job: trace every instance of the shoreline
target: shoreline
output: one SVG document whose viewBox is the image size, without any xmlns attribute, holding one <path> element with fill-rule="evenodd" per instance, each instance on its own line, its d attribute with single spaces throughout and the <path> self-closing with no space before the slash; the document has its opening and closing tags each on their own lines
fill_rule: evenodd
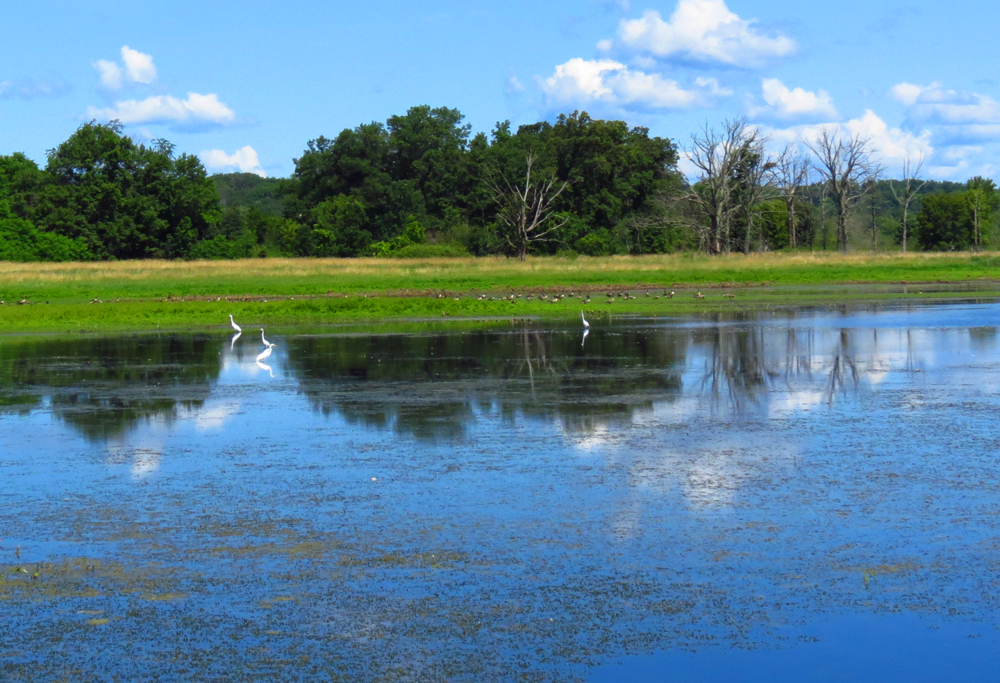
<svg viewBox="0 0 1000 683">
<path fill-rule="evenodd" d="M 712 258 L 688 255 L 565 259 L 531 258 L 524 262 L 499 259 L 435 259 L 407 261 L 372 259 L 314 259 L 193 262 L 142 261 L 95 264 L 0 264 L 0 334 L 182 330 L 227 328 L 230 313 L 243 325 L 284 326 L 399 323 L 526 318 L 558 320 L 578 316 L 580 310 L 620 315 L 658 316 L 737 311 L 777 307 L 873 302 L 1000 297 L 1000 254 L 906 254 L 902 255 L 772 254 Z"/>
</svg>

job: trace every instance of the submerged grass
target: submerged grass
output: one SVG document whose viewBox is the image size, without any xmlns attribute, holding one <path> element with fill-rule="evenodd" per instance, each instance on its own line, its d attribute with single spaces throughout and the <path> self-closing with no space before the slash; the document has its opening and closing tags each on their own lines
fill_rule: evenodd
<svg viewBox="0 0 1000 683">
<path fill-rule="evenodd" d="M 622 313 L 679 313 L 757 305 L 842 301 L 846 298 L 899 295 L 899 291 L 859 292 L 830 286 L 847 284 L 954 283 L 980 283 L 985 293 L 1000 276 L 1000 254 L 932 254 L 852 255 L 813 253 L 712 257 L 689 255 L 560 259 L 535 257 L 524 262 L 493 258 L 401 260 L 371 259 L 270 259 L 216 262 L 136 261 L 109 263 L 34 264 L 0 263 L 0 332 L 153 329 L 216 325 L 230 314 L 251 324 L 327 323 L 411 318 L 544 316 L 555 317 L 578 315 L 579 306 L 567 298 L 558 304 L 537 300 L 498 301 L 478 300 L 479 293 L 590 292 L 594 297 L 587 307 Z M 680 290 L 686 288 L 728 288 L 737 297 L 725 300 L 719 291 L 706 292 L 706 299 L 692 299 L 692 292 L 679 291 L 676 299 L 654 298 L 665 288 Z M 607 301 L 607 290 L 630 290 L 637 299 Z"/>
</svg>

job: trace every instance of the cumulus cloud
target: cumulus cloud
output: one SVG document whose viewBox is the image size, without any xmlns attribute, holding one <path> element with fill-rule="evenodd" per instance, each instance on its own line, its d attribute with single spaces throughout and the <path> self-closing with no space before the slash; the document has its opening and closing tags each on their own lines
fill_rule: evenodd
<svg viewBox="0 0 1000 683">
<path fill-rule="evenodd" d="M 138 83 L 147 84 L 151 83 L 155 80 L 157 72 L 152 60 L 152 56 L 132 49 L 127 46 L 123 46 L 121 52 L 127 75 L 129 80 Z"/>
<path fill-rule="evenodd" d="M 107 89 L 116 90 L 120 89 L 123 85 L 123 70 L 114 62 L 102 59 L 97 61 L 93 64 L 99 75 L 101 85 Z"/>
<path fill-rule="evenodd" d="M 124 86 L 126 81 L 141 84 L 149 84 L 155 81 L 157 73 L 152 56 L 130 48 L 126 45 L 121 48 L 121 54 L 124 68 L 115 62 L 102 59 L 92 62 L 99 75 L 101 84 L 105 88 L 111 90 L 119 90 Z"/>
<path fill-rule="evenodd" d="M 682 109 L 710 104 L 714 99 L 730 95 L 731 91 L 721 88 L 714 78 L 697 78 L 688 88 L 661 76 L 631 69 L 622 63 L 611 60 L 588 60 L 574 58 L 556 67 L 554 75 L 540 81 L 540 86 L 548 102 L 554 105 L 574 105 L 598 102 L 627 108 L 650 109 Z"/>
<path fill-rule="evenodd" d="M 822 89 L 815 92 L 805 90 L 799 87 L 791 89 L 774 77 L 762 80 L 762 96 L 766 106 L 750 106 L 750 115 L 756 117 L 772 117 L 785 120 L 810 118 L 828 121 L 838 119 L 839 115 L 829 94 Z"/>
<path fill-rule="evenodd" d="M 228 171 L 237 170 L 244 172 L 253 173 L 262 177 L 266 177 L 266 173 L 260 165 L 257 152 L 249 145 L 237 150 L 233 155 L 227 155 L 224 151 L 219 149 L 202 151 L 199 155 L 206 168 L 216 171 Z"/>
<path fill-rule="evenodd" d="M 915 85 L 906 82 L 902 82 L 892 87 L 889 92 L 892 97 L 898 101 L 908 106 L 915 104 L 921 93 L 926 89 L 938 87 L 939 83 L 935 83 L 930 86 Z"/>
<path fill-rule="evenodd" d="M 844 122 L 832 122 L 797 126 L 781 129 L 762 129 L 776 142 L 794 142 L 803 141 L 811 144 L 816 142 L 824 130 L 839 133 L 847 137 L 858 136 L 871 139 L 871 146 L 876 157 L 894 169 L 908 158 L 929 158 L 934 152 L 930 130 L 924 130 L 917 134 L 898 128 L 892 128 L 881 118 L 871 110 L 867 110 L 863 116 Z"/>
<path fill-rule="evenodd" d="M 235 123 L 236 119 L 234 111 L 220 101 L 216 94 L 201 94 L 189 92 L 185 100 L 170 96 L 152 96 L 142 100 L 129 100 L 116 102 L 112 107 L 103 109 L 88 107 L 88 117 L 100 120 L 118 120 L 127 125 L 140 124 L 168 124 L 181 128 L 195 128 L 210 125 L 229 125 Z"/>
<path fill-rule="evenodd" d="M 21 99 L 26 100 L 40 98 L 59 97 L 71 89 L 69 84 L 61 78 L 55 77 L 43 79 L 34 79 L 28 78 L 16 80 L 8 80 L 0 81 L 0 99 Z"/>
<path fill-rule="evenodd" d="M 973 92 L 944 88 L 939 82 L 924 86 L 902 82 L 890 88 L 890 96 L 907 106 L 905 127 L 912 129 L 931 128 L 936 141 L 944 145 L 966 147 L 974 146 L 984 142 L 1000 141 L 1000 104 L 992 97 Z"/>
<path fill-rule="evenodd" d="M 724 0 L 681 0 L 667 22 L 657 10 L 646 10 L 639 19 L 623 19 L 618 27 L 621 44 L 632 50 L 649 53 L 659 58 L 677 58 L 703 62 L 711 62 L 740 67 L 753 66 L 794 53 L 798 47 L 794 40 L 780 33 L 763 33 L 754 26 L 755 21 L 743 19 L 729 9 Z M 603 42 L 598 46 L 607 49 L 611 47 L 609 43 Z"/>
</svg>

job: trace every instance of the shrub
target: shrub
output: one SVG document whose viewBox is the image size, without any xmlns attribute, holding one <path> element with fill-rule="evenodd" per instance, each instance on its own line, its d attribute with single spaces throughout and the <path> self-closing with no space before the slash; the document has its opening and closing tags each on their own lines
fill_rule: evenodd
<svg viewBox="0 0 1000 683">
<path fill-rule="evenodd" d="M 413 244 L 394 251 L 390 256 L 394 258 L 426 258 L 449 257 L 466 257 L 470 256 L 469 252 L 463 245 L 457 244 Z"/>
<path fill-rule="evenodd" d="M 222 235 L 216 235 L 213 239 L 196 242 L 190 249 L 188 253 L 188 258 L 194 260 L 214 260 L 239 259 L 254 256 L 259 253 L 256 237 L 252 232 L 246 231 L 236 239 L 230 239 Z"/>
<path fill-rule="evenodd" d="M 73 239 L 56 233 L 38 230 L 31 222 L 16 218 L 0 218 L 0 261 L 34 262 L 38 261 L 55 262 L 89 260 L 93 258 L 82 239 Z"/>
<path fill-rule="evenodd" d="M 598 230 L 585 235 L 576 241 L 575 246 L 576 250 L 581 253 L 590 256 L 606 256 L 611 254 L 615 251 L 612 242 L 612 236 L 607 229 L 602 228 Z"/>
</svg>

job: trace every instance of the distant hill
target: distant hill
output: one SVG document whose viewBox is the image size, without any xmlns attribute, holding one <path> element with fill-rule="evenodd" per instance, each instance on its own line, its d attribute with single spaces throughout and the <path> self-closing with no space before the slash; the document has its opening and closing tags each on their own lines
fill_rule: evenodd
<svg viewBox="0 0 1000 683">
<path fill-rule="evenodd" d="M 279 217 L 283 215 L 282 191 L 282 178 L 264 178 L 251 173 L 225 173 L 210 176 L 218 190 L 223 207 L 249 208 L 254 207 L 265 215 Z"/>
</svg>

